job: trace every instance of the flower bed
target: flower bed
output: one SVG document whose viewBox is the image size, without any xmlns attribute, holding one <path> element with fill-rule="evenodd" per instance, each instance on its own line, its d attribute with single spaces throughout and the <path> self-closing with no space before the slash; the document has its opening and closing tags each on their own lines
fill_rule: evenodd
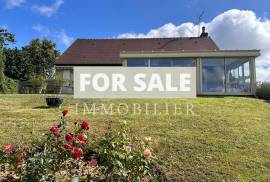
<svg viewBox="0 0 270 182">
<path fill-rule="evenodd" d="M 75 122 L 72 132 L 66 128 L 68 110 L 64 110 L 59 124 L 50 128 L 47 134 L 47 138 L 44 142 L 36 143 L 32 143 L 28 145 L 22 144 L 15 145 L 11 144 L 4 145 L 3 149 L 0 153 L 0 169 L 4 175 L 0 181 L 6 181 L 71 181 L 135 181 L 156 181 L 159 177 L 155 170 L 154 164 L 156 159 L 153 155 L 151 146 L 152 142 L 150 137 L 146 137 L 144 140 L 140 140 L 136 137 L 129 136 L 128 127 L 124 121 L 119 131 L 114 133 L 110 128 L 105 135 L 99 138 L 90 138 L 91 123 L 89 121 Z"/>
</svg>

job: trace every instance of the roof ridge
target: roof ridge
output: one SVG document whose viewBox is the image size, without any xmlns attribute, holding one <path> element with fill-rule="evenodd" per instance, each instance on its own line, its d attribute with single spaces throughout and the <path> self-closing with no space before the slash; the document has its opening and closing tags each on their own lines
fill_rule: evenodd
<svg viewBox="0 0 270 182">
<path fill-rule="evenodd" d="M 202 39 L 209 38 L 210 36 L 208 37 L 154 37 L 138 38 L 134 37 L 136 38 L 78 38 L 75 40 L 141 40 L 158 39 L 156 40 L 161 39 Z"/>
</svg>

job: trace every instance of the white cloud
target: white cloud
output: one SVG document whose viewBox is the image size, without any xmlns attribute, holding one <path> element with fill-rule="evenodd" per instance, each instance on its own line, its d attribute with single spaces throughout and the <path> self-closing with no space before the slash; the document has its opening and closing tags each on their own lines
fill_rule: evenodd
<svg viewBox="0 0 270 182">
<path fill-rule="evenodd" d="M 10 9 L 21 6 L 25 1 L 26 0 L 6 0 L 6 8 Z"/>
<path fill-rule="evenodd" d="M 144 38 L 149 37 L 147 38 L 162 37 L 178 37 L 176 36 L 186 37 L 197 36 L 198 34 L 198 28 L 196 28 L 197 26 L 192 23 L 185 23 L 178 26 L 175 25 L 171 23 L 168 23 L 159 28 L 150 30 L 149 32 L 145 34 L 141 33 L 138 34 L 134 33 L 127 33 L 121 34 L 117 37 L 120 38 Z"/>
<path fill-rule="evenodd" d="M 41 36 L 48 36 L 50 34 L 50 30 L 46 27 L 42 25 L 38 24 L 36 26 L 35 24 L 32 28 L 32 29 L 41 34 L 43 35 Z"/>
<path fill-rule="evenodd" d="M 37 32 L 43 37 L 45 37 L 50 38 L 59 43 L 67 47 L 73 42 L 74 38 L 67 35 L 65 31 L 66 30 L 58 30 L 50 29 L 47 27 L 40 24 L 37 24 L 32 27 L 33 30 Z"/>
<path fill-rule="evenodd" d="M 202 23 L 202 25 L 206 26 L 207 30 L 211 36 L 221 49 L 261 49 L 261 56 L 257 58 L 256 64 L 257 66 L 257 80 L 260 81 L 266 80 L 270 81 L 270 20 L 264 17 L 264 18 L 257 17 L 253 11 L 232 9 L 221 14 L 217 16 L 211 21 L 206 23 Z M 139 33 L 125 33 L 118 36 L 120 38 L 130 38 L 135 37 L 139 38 L 148 37 L 173 37 L 180 36 L 185 37 L 194 36 L 198 36 L 198 26 L 191 23 L 184 23 L 180 25 L 175 25 L 171 23 L 168 23 L 156 29 L 150 30 L 147 34 Z"/>
<path fill-rule="evenodd" d="M 41 14 L 42 15 L 46 15 L 44 16 L 50 17 L 57 12 L 60 7 L 64 4 L 64 0 L 55 0 L 55 2 L 53 4 L 49 5 L 35 5 L 31 8 L 35 11 Z"/>
<path fill-rule="evenodd" d="M 61 31 L 57 34 L 58 39 L 61 41 L 62 45 L 63 44 L 67 47 L 68 46 L 73 42 L 74 38 L 67 35 L 65 31 L 63 30 Z"/>
</svg>

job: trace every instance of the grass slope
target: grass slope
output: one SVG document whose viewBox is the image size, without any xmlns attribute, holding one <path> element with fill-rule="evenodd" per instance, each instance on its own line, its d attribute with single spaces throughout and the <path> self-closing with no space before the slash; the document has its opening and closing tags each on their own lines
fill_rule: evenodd
<svg viewBox="0 0 270 182">
<path fill-rule="evenodd" d="M 69 115 L 70 120 L 76 120 L 89 119 L 92 123 L 92 129 L 93 133 L 98 134 L 102 132 L 106 129 L 107 123 L 111 119 L 116 126 L 122 120 L 126 120 L 136 135 L 143 136 L 151 136 L 157 144 L 155 148 L 155 152 L 159 159 L 161 167 L 170 180 L 175 181 L 270 181 L 270 104 L 261 100 L 251 98 L 237 97 L 225 97 L 223 98 L 205 97 L 193 99 L 171 99 L 149 100 L 130 99 L 98 100 L 76 100 L 69 96 L 63 96 L 65 100 L 64 107 L 70 107 L 71 112 Z M 47 131 L 48 127 L 56 123 L 60 115 L 59 109 L 46 109 L 41 106 L 45 106 L 45 95 L 0 95 L 0 129 L 1 133 L 0 144 L 10 142 L 29 141 L 43 138 L 41 134 Z M 125 115 L 109 115 L 98 113 L 94 116 L 90 114 L 83 116 L 83 102 L 88 104 L 95 103 L 99 104 L 104 103 L 127 103 L 131 105 L 134 103 L 146 103 L 144 102 L 161 105 L 159 111 L 165 111 L 164 103 L 175 104 L 182 104 L 183 107 L 187 103 L 195 105 L 193 109 L 195 116 L 187 115 L 183 113 L 176 115 L 172 114 L 168 115 L 164 113 L 160 115 L 147 114 L 135 115 L 131 114 Z M 79 103 L 78 108 L 80 113 L 76 115 L 75 108 L 75 103 Z M 149 111 L 153 111 L 153 105 Z"/>
</svg>

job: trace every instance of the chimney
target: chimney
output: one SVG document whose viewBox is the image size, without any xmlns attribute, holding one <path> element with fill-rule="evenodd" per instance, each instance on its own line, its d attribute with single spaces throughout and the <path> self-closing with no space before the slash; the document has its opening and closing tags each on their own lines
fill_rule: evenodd
<svg viewBox="0 0 270 182">
<path fill-rule="evenodd" d="M 200 36 L 201 37 L 208 37 L 208 32 L 207 34 L 206 29 L 203 25 L 202 30 L 202 32 Z"/>
</svg>

